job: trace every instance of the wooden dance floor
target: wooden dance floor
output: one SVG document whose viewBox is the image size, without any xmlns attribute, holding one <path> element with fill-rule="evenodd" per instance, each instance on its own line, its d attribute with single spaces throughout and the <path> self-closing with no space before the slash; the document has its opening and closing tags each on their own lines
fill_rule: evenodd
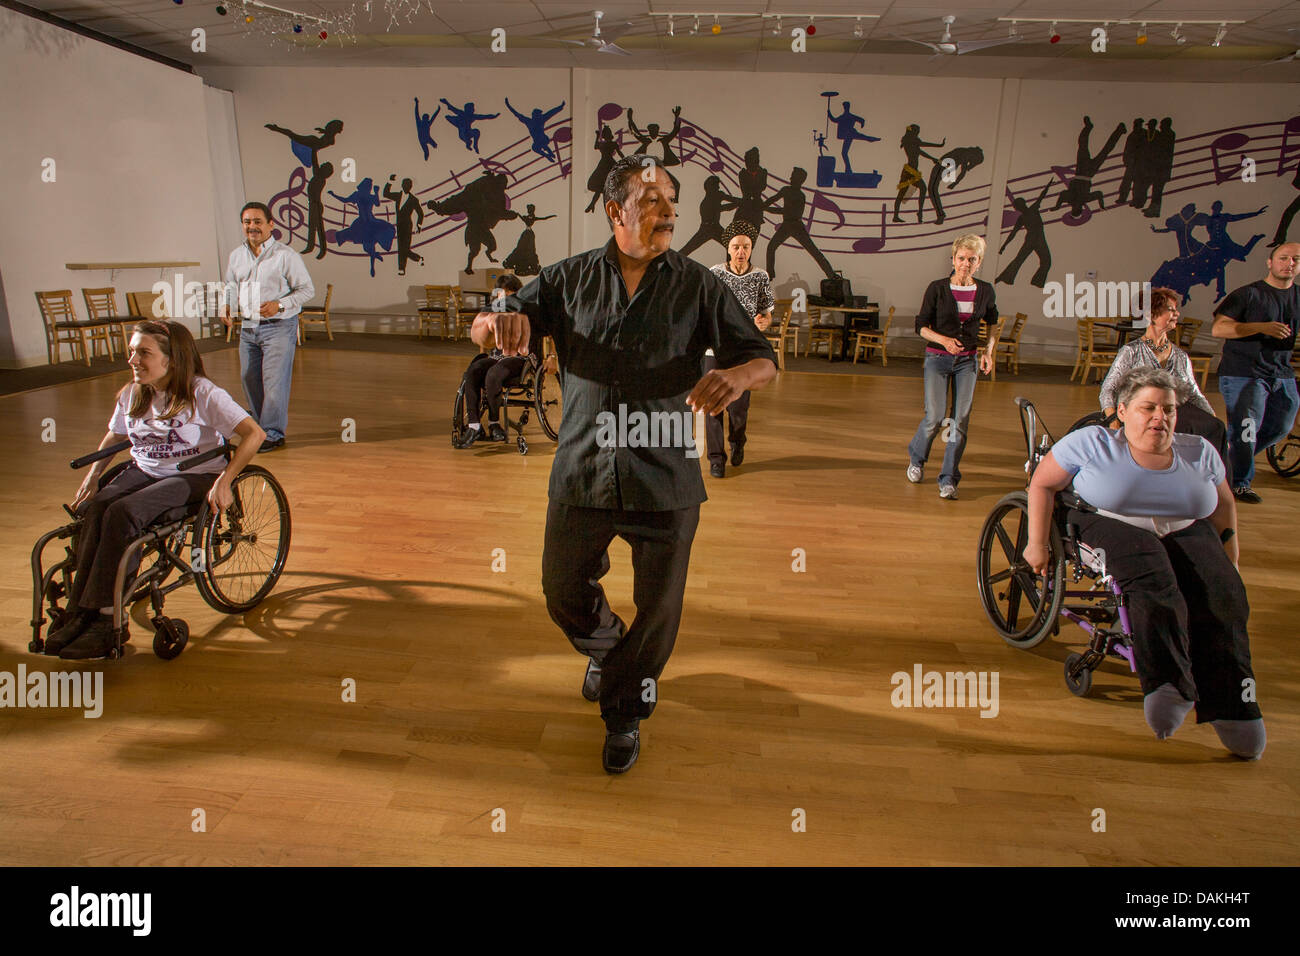
<svg viewBox="0 0 1300 956">
<path fill-rule="evenodd" d="M 579 695 L 585 663 L 548 617 L 539 582 L 551 444 L 534 424 L 526 458 L 505 446 L 449 447 L 449 411 L 465 358 L 335 351 L 314 344 L 297 354 L 288 447 L 259 461 L 278 476 L 292 501 L 293 540 L 287 569 L 273 595 L 244 617 L 220 616 L 187 587 L 170 596 L 166 612 L 190 621 L 191 645 L 171 663 L 154 657 L 147 604 L 136 606 L 126 660 L 82 665 L 29 654 L 30 546 L 58 523 L 80 480 L 66 465 L 101 439 L 121 374 L 0 398 L 1 672 L 87 668 L 104 672 L 103 716 L 87 720 L 80 710 L 0 709 L 0 863 L 129 865 L 222 864 L 1023 864 L 1294 865 L 1299 863 L 1300 661 L 1295 639 L 1300 603 L 1299 483 L 1280 480 L 1260 457 L 1260 505 L 1241 509 L 1242 569 L 1250 597 L 1253 661 L 1270 743 L 1259 763 L 1228 757 L 1211 728 L 1188 722 L 1172 741 L 1157 742 L 1144 723 L 1137 680 L 1111 661 L 1097 673 L 1093 698 L 1073 698 L 1062 681 L 1063 659 L 1084 635 L 1072 626 L 1030 652 L 1007 647 L 986 620 L 976 590 L 975 556 L 980 525 L 999 496 L 1023 486 L 1023 450 L 1013 396 L 1028 393 L 1057 430 L 1095 406 L 1096 386 L 1017 384 L 1013 375 L 979 383 L 959 502 L 940 501 L 935 483 L 908 484 L 905 446 L 921 415 L 921 379 L 790 373 L 754 396 L 746 464 L 708 483 L 679 636 L 633 771 L 618 778 L 602 772 L 599 709 Z M 990 720 L 976 708 L 894 708 L 891 674 L 922 670 L 998 672 L 999 710 Z M 630 552 L 616 541 L 606 586 L 616 610 L 631 620 Z M 207 355 L 210 376 L 242 400 L 235 350 Z M 55 419 L 57 441 L 42 442 L 42 420 Z M 343 419 L 354 419 L 356 443 L 341 442 Z M 356 702 L 342 701 L 347 678 L 356 681 Z M 792 571 L 796 548 L 806 554 L 806 572 Z M 492 571 L 494 551 L 504 549 L 505 571 Z"/>
</svg>

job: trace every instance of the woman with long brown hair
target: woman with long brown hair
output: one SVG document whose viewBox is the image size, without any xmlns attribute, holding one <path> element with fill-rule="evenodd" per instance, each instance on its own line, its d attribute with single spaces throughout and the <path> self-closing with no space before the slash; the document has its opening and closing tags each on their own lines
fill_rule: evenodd
<svg viewBox="0 0 1300 956">
<path fill-rule="evenodd" d="M 232 501 L 231 482 L 256 453 L 266 435 L 230 395 L 207 378 L 193 335 L 179 322 L 149 320 L 135 326 L 127 355 L 133 378 L 120 392 L 100 449 L 130 439 L 132 462 L 101 490 L 97 484 L 112 458 L 101 459 L 90 468 L 72 504 L 82 519 L 68 620 L 47 639 L 44 653 L 74 660 L 103 658 L 114 645 L 111 616 L 117 567 L 130 541 L 162 513 L 206 499 L 214 511 L 226 508 Z M 217 457 L 180 472 L 178 464 L 218 447 L 237 434 L 241 443 L 230 462 Z"/>
</svg>

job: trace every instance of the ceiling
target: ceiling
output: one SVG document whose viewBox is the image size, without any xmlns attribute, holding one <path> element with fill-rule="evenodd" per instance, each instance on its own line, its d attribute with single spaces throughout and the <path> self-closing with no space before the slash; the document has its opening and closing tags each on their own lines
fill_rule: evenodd
<svg viewBox="0 0 1300 956">
<path fill-rule="evenodd" d="M 342 0 L 266 0 L 295 13 L 324 18 L 328 38 L 317 38 L 321 24 L 303 18 L 303 33 L 293 34 L 290 20 L 227 0 L 227 16 L 218 14 L 215 0 L 29 0 L 31 7 L 192 66 L 201 73 L 208 67 L 533 67 L 638 70 L 694 70 L 1005 77 L 1095 81 L 1286 82 L 1300 81 L 1300 59 L 1271 63 L 1300 49 L 1300 4 L 1278 0 L 1151 0 L 1008 0 L 1004 3 L 950 0 L 815 0 L 807 3 L 784 0 L 703 0 L 699 5 L 642 0 L 594 0 L 588 4 L 552 0 L 372 0 Z M 1021 41 L 958 55 L 940 55 L 912 40 L 940 41 L 945 14 L 955 16 L 951 39 L 964 42 L 1008 37 L 1011 27 L 997 18 L 1096 18 L 1089 24 L 1058 24 L 1061 41 L 1049 44 L 1049 23 L 1019 23 Z M 602 34 L 622 33 L 617 42 L 630 56 L 608 54 L 561 41 L 591 37 L 596 7 L 604 11 Z M 1207 20 L 1211 24 L 1182 26 L 1185 44 L 1172 39 L 1173 24 L 1148 24 L 1148 43 L 1136 44 L 1137 25 L 1117 25 L 1119 20 Z M 807 26 L 809 14 L 819 17 L 804 54 L 791 51 L 790 29 Z M 1091 30 L 1112 20 L 1106 53 L 1093 53 Z M 1219 47 L 1211 45 L 1220 20 L 1236 20 Z M 505 29 L 506 53 L 491 52 L 493 28 Z M 206 30 L 206 52 L 191 50 L 191 30 Z M 776 22 L 753 14 L 784 14 L 780 36 L 772 35 Z M 704 11 L 697 36 L 690 33 L 695 11 Z M 666 13 L 677 13 L 674 37 L 669 33 Z M 711 34 L 712 13 L 719 13 L 720 35 Z M 874 13 L 879 19 L 852 19 Z"/>
</svg>

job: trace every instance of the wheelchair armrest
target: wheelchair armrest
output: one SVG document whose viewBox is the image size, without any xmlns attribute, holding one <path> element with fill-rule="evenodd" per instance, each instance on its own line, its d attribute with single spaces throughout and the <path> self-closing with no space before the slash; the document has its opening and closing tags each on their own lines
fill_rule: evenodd
<svg viewBox="0 0 1300 956">
<path fill-rule="evenodd" d="M 70 461 L 70 466 L 73 470 L 82 468 L 97 461 L 112 457 L 121 452 L 131 449 L 131 443 L 129 440 L 111 445 Z"/>
<path fill-rule="evenodd" d="M 1058 493 L 1057 500 L 1059 505 L 1081 511 L 1091 513 L 1095 513 L 1097 509 L 1089 504 L 1072 490 L 1067 490 Z"/>
<path fill-rule="evenodd" d="M 188 470 L 204 462 L 220 457 L 225 457 L 228 461 L 233 455 L 236 446 L 228 443 L 177 464 L 177 472 Z"/>
</svg>

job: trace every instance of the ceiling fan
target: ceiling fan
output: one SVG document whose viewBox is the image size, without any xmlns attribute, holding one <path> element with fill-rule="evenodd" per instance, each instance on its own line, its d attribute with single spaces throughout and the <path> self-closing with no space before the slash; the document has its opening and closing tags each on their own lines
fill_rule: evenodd
<svg viewBox="0 0 1300 956">
<path fill-rule="evenodd" d="M 953 41 L 950 28 L 955 21 L 955 15 L 943 16 L 944 32 L 938 43 L 931 42 L 890 34 L 898 39 L 923 45 L 933 50 L 936 55 L 959 55 L 1004 44 L 1019 42 L 1019 36 L 987 40 L 969 41 Z"/>
<path fill-rule="evenodd" d="M 559 39 L 558 41 L 587 48 L 599 53 L 607 53 L 628 56 L 633 54 L 617 45 L 617 40 L 633 27 L 632 22 L 624 23 L 603 34 L 601 30 L 601 20 L 604 15 L 603 11 L 594 11 L 595 25 L 592 35 L 581 40 L 565 39 Z"/>
</svg>

